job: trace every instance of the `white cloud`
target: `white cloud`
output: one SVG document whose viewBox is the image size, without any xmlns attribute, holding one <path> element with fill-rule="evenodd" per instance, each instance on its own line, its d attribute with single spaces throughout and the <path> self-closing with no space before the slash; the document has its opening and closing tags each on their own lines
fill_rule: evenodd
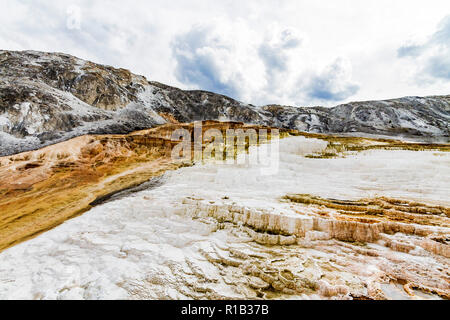
<svg viewBox="0 0 450 320">
<path fill-rule="evenodd" d="M 324 70 L 317 74 L 311 75 L 302 90 L 305 90 L 307 96 L 310 100 L 329 101 L 342 101 L 354 95 L 359 89 L 359 85 L 352 81 L 352 68 L 349 61 L 341 58 L 339 58 L 331 64 L 325 67 Z"/>
<path fill-rule="evenodd" d="M 398 49 L 398 54 L 400 58 L 408 58 L 414 61 L 414 65 L 417 73 L 417 81 L 421 84 L 429 85 L 439 81 L 448 83 L 450 80 L 450 14 L 440 22 L 437 30 L 434 34 L 430 36 L 428 40 L 421 44 L 412 44 L 403 46 Z"/>
<path fill-rule="evenodd" d="M 257 104 L 278 103 L 293 103 L 299 105 L 305 105 L 309 103 L 324 103 L 341 101 L 355 94 L 359 87 L 351 81 L 351 64 L 347 59 L 338 58 L 330 64 L 323 65 L 315 59 L 311 58 L 313 54 L 308 47 L 302 45 L 304 40 L 299 31 L 291 27 L 284 28 L 278 24 L 272 23 L 260 32 L 251 29 L 245 21 L 241 20 L 231 24 L 227 21 L 217 20 L 212 23 L 197 25 L 185 33 L 176 37 L 172 43 L 173 54 L 177 63 L 176 75 L 178 80 L 187 85 L 224 94 Z"/>
<path fill-rule="evenodd" d="M 172 51 L 177 63 L 176 76 L 179 81 L 187 85 L 207 90 L 214 91 L 247 100 L 252 98 L 252 93 L 260 89 L 265 84 L 264 73 L 264 66 L 257 53 L 258 35 L 241 20 L 231 24 L 223 20 L 218 20 L 211 24 L 196 25 L 185 33 L 177 36 L 172 42 Z"/>
<path fill-rule="evenodd" d="M 322 104 L 328 106 L 349 100 L 378 99 L 411 95 L 448 94 L 449 80 L 443 71 L 448 64 L 448 52 L 436 45 L 414 57 L 398 59 L 397 49 L 408 40 L 420 47 L 429 41 L 432 34 L 435 42 L 445 37 L 445 33 L 436 33 L 438 22 L 450 13 L 447 0 L 429 0 L 425 7 L 422 1 L 355 0 L 327 1 L 270 0 L 252 1 L 228 0 L 224 1 L 182 0 L 167 1 L 157 0 L 100 1 L 74 0 L 70 2 L 51 0 L 0 0 L 1 10 L 0 48 L 20 50 L 28 49 L 64 52 L 101 63 L 127 68 L 150 79 L 185 88 L 198 88 L 222 91 L 244 101 L 256 104 L 271 103 L 305 105 Z M 425 80 L 419 77 L 418 66 L 436 75 Z"/>
</svg>

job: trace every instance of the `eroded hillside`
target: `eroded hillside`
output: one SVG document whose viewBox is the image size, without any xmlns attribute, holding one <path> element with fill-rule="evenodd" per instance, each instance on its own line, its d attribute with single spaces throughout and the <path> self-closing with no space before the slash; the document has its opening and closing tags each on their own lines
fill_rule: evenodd
<svg viewBox="0 0 450 320">
<path fill-rule="evenodd" d="M 448 141 L 450 114 L 450 96 L 420 97 L 410 97 L 381 101 L 354 102 L 333 108 L 311 107 L 295 107 L 275 105 L 259 106 L 243 103 L 222 95 L 203 91 L 185 91 L 159 83 L 148 81 L 145 77 L 136 75 L 127 70 L 97 64 L 64 54 L 29 51 L 0 51 L 0 155 L 8 155 L 31 150 L 86 134 L 123 134 L 168 123 L 184 123 L 199 120 L 226 120 L 318 133 L 351 133 L 414 137 L 418 139 L 432 141 L 436 139 Z"/>
</svg>

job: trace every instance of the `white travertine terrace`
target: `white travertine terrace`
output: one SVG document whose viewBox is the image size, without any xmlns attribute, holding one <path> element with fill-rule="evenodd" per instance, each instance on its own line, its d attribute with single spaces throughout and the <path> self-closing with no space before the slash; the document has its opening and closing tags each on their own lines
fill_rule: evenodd
<svg viewBox="0 0 450 320">
<path fill-rule="evenodd" d="M 431 237 L 449 237 L 450 228 L 388 221 L 375 224 L 326 218 L 320 215 L 320 208 L 292 203 L 281 199 L 288 194 L 308 194 L 324 198 L 351 200 L 387 197 L 449 207 L 450 181 L 444 178 L 450 167 L 450 154 L 442 152 L 429 152 L 374 150 L 336 159 L 307 159 L 304 155 L 324 149 L 327 144 L 320 140 L 293 137 L 280 141 L 280 163 L 278 175 L 261 176 L 260 166 L 200 164 L 168 173 L 162 186 L 102 205 L 36 238 L 0 253 L 0 298 L 55 299 L 118 299 L 240 298 L 335 299 L 367 298 L 376 299 L 434 299 L 449 296 L 449 245 L 435 241 Z M 448 223 L 448 217 L 439 217 L 444 224 Z"/>
</svg>

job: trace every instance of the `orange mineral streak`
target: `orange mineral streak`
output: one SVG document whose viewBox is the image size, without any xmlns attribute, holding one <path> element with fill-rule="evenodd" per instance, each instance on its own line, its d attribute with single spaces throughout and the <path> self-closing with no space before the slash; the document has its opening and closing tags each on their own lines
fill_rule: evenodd
<svg viewBox="0 0 450 320">
<path fill-rule="evenodd" d="M 82 136 L 37 150 L 0 158 L 0 251 L 26 240 L 55 227 L 67 220 L 83 213 L 92 207 L 91 204 L 97 199 L 116 192 L 136 186 L 169 171 L 190 164 L 171 161 L 171 149 L 180 141 L 172 141 L 171 136 L 174 130 L 182 128 L 192 131 L 194 124 L 168 124 L 157 128 L 136 132 L 126 135 L 92 135 Z M 238 123 L 225 123 L 209 121 L 203 123 L 203 131 L 213 127 L 225 132 L 229 128 L 259 128 Z"/>
</svg>

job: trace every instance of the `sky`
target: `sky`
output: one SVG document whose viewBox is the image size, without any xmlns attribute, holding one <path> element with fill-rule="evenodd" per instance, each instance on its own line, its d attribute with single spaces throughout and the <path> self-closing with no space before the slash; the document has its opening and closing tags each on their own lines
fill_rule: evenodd
<svg viewBox="0 0 450 320">
<path fill-rule="evenodd" d="M 0 0 L 0 50 L 33 50 L 66 53 L 98 63 L 126 68 L 149 79 L 184 89 L 202 89 L 227 95 L 238 100 L 256 105 L 275 104 L 302 106 L 332 106 L 352 101 L 384 99 L 406 96 L 450 95 L 450 1 L 382 0 L 269 0 L 191 0 L 151 1 L 85 0 L 64 1 L 48 0 Z"/>
</svg>

